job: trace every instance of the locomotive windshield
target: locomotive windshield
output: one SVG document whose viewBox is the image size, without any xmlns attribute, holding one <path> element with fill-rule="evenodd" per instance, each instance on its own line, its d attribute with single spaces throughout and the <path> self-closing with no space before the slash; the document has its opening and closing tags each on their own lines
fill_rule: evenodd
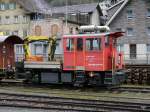
<svg viewBox="0 0 150 112">
<path fill-rule="evenodd" d="M 86 49 L 87 51 L 91 51 L 100 50 L 101 48 L 101 39 L 99 38 L 87 38 L 86 41 Z"/>
<path fill-rule="evenodd" d="M 66 50 L 69 51 L 73 51 L 74 49 L 74 39 L 72 38 L 68 38 L 66 42 L 67 42 L 66 46 Z"/>
</svg>

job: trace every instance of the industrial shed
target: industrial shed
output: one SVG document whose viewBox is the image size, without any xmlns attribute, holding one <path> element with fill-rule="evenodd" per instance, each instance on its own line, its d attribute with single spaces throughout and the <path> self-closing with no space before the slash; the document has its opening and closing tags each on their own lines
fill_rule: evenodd
<svg viewBox="0 0 150 112">
<path fill-rule="evenodd" d="M 4 69 L 9 65 L 11 65 L 13 68 L 15 64 L 15 57 L 16 59 L 15 54 L 15 45 L 17 44 L 21 44 L 23 43 L 23 39 L 20 38 L 20 37 L 14 35 L 10 36 L 0 36 L 0 69 Z"/>
</svg>

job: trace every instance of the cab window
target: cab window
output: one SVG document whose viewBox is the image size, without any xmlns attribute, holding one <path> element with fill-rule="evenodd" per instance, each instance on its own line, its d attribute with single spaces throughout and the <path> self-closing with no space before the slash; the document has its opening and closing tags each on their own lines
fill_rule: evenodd
<svg viewBox="0 0 150 112">
<path fill-rule="evenodd" d="M 83 51 L 83 39 L 81 38 L 77 38 L 77 51 Z"/>
<path fill-rule="evenodd" d="M 86 41 L 86 49 L 87 51 L 91 51 L 100 50 L 101 48 L 101 39 L 99 38 L 87 38 Z"/>
<path fill-rule="evenodd" d="M 105 46 L 109 46 L 109 42 L 110 44 L 109 40 L 109 36 L 105 36 Z"/>
<path fill-rule="evenodd" d="M 69 51 L 73 51 L 74 49 L 74 39 L 72 38 L 68 38 L 66 41 L 66 50 Z"/>
<path fill-rule="evenodd" d="M 46 56 L 48 53 L 48 46 L 47 42 L 32 42 L 34 43 L 30 43 L 32 55 L 38 56 L 38 55 L 42 56 Z"/>
</svg>

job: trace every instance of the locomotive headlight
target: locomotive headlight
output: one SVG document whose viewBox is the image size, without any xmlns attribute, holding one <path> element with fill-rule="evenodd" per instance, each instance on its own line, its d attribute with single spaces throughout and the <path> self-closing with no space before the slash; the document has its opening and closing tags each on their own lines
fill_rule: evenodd
<svg viewBox="0 0 150 112">
<path fill-rule="evenodd" d="M 93 72 L 90 72 L 89 75 L 90 77 L 94 77 L 95 76 Z"/>
</svg>

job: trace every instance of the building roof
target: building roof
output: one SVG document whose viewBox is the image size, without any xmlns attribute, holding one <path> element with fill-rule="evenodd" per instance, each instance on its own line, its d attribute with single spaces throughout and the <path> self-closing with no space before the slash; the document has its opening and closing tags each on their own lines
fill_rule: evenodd
<svg viewBox="0 0 150 112">
<path fill-rule="evenodd" d="M 66 6 L 54 7 L 50 6 L 49 3 L 48 3 L 44 0 L 16 0 L 16 2 L 20 4 L 23 8 L 30 12 L 34 12 L 46 14 L 59 14 L 57 13 L 61 14 L 59 13 L 63 14 L 61 13 L 65 14 L 66 12 Z M 92 4 L 87 4 L 71 5 L 67 6 L 67 13 L 91 13 L 96 9 L 98 10 L 101 15 L 102 15 L 102 12 L 100 7 L 98 3 L 90 3 Z"/>
<path fill-rule="evenodd" d="M 127 4 L 130 0 L 123 0 L 119 2 L 108 9 L 107 10 L 108 14 L 108 18 L 106 19 L 108 19 L 106 24 L 108 27 L 111 23 L 117 16 Z"/>
<path fill-rule="evenodd" d="M 67 9 L 67 13 L 92 13 L 96 8 L 98 10 L 101 15 L 102 15 L 102 12 L 100 7 L 98 3 L 92 3 L 90 4 L 86 4 L 72 5 L 66 7 L 66 6 L 57 7 L 53 7 L 52 9 L 52 13 L 57 14 L 57 13 L 61 13 L 65 14 Z"/>
<path fill-rule="evenodd" d="M 20 4 L 24 9 L 30 12 L 36 12 L 40 13 L 49 14 L 51 13 L 49 4 L 44 0 L 16 0 L 16 2 Z"/>
</svg>

